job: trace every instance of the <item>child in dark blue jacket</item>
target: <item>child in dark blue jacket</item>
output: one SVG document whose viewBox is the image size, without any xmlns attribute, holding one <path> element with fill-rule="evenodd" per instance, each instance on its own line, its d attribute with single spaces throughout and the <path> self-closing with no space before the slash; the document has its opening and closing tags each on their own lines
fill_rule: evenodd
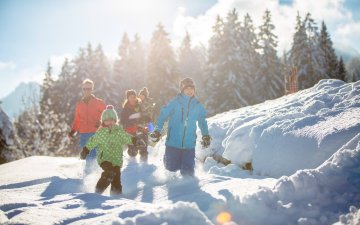
<svg viewBox="0 0 360 225">
<path fill-rule="evenodd" d="M 156 142 L 160 139 L 161 133 L 164 124 L 168 119 L 168 129 L 166 141 L 166 146 L 164 158 L 164 164 L 166 169 L 174 172 L 180 170 L 181 174 L 193 176 L 194 174 L 195 158 L 195 149 L 197 134 L 196 136 L 197 122 L 201 131 L 202 137 L 202 143 L 204 147 L 209 147 L 211 139 L 208 132 L 208 127 L 206 119 L 206 113 L 205 109 L 195 96 L 195 82 L 190 78 L 186 78 L 180 82 L 180 93 L 171 100 L 167 105 L 162 108 L 158 117 L 154 132 L 150 136 L 152 141 Z"/>
</svg>

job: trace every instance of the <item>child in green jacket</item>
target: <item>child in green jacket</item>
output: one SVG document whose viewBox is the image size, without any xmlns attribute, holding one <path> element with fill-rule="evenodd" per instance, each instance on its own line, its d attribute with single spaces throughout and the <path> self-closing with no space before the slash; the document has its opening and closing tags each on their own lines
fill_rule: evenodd
<svg viewBox="0 0 360 225">
<path fill-rule="evenodd" d="M 101 176 L 96 185 L 96 192 L 102 194 L 111 183 L 111 195 L 117 195 L 122 193 L 121 176 L 121 169 L 123 162 L 123 146 L 136 143 L 136 137 L 133 137 L 124 131 L 122 127 L 118 123 L 118 116 L 112 105 L 108 105 L 102 114 L 101 119 L 102 125 L 89 140 L 80 154 L 80 159 L 85 159 L 89 153 L 89 149 L 97 148 L 97 162 L 103 170 Z"/>
</svg>

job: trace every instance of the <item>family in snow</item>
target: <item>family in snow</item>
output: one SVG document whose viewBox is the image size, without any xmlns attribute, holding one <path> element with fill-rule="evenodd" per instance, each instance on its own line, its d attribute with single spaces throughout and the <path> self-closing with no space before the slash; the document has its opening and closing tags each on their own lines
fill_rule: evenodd
<svg viewBox="0 0 360 225">
<path fill-rule="evenodd" d="M 111 185 L 110 195 L 117 195 L 122 193 L 121 176 L 121 169 L 123 162 L 123 146 L 127 146 L 127 151 L 130 157 L 136 157 L 139 153 L 141 162 L 147 162 L 148 156 L 148 138 L 153 142 L 158 142 L 161 137 L 161 133 L 165 123 L 168 122 L 165 153 L 163 160 L 166 169 L 173 172 L 179 171 L 184 176 L 194 176 L 195 159 L 196 131 L 198 126 L 202 135 L 202 142 L 203 147 L 208 147 L 211 142 L 211 138 L 208 132 L 208 127 L 206 119 L 206 111 L 204 107 L 195 96 L 195 82 L 190 78 L 186 78 L 181 81 L 179 86 L 180 92 L 166 105 L 162 107 L 159 114 L 154 129 L 152 125 L 153 111 L 155 103 L 149 96 L 148 88 L 144 87 L 137 96 L 136 90 L 127 90 L 120 117 L 120 122 L 116 111 L 112 105 L 106 105 L 104 101 L 94 96 L 93 92 L 94 88 L 94 82 L 88 79 L 84 80 L 82 84 L 83 96 L 76 106 L 74 119 L 72 129 L 68 135 L 71 139 L 76 133 L 80 133 L 80 147 L 82 150 L 80 154 L 80 159 L 86 159 L 84 174 L 89 174 L 96 165 L 95 159 L 103 171 L 96 185 L 95 190 L 98 193 L 103 193 L 107 187 Z"/>
</svg>

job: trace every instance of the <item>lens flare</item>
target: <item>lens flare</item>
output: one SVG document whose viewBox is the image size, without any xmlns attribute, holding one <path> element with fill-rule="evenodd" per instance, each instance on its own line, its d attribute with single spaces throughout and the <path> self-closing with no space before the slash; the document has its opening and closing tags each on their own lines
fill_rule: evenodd
<svg viewBox="0 0 360 225">
<path fill-rule="evenodd" d="M 222 224 L 224 224 L 231 221 L 231 214 L 227 212 L 221 212 L 221 214 L 220 212 L 216 218 L 217 223 Z"/>
</svg>

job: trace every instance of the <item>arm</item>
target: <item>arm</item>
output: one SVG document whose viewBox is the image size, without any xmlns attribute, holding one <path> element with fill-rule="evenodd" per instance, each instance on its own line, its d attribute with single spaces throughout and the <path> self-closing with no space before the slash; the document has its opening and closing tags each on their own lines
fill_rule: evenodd
<svg viewBox="0 0 360 225">
<path fill-rule="evenodd" d="M 79 104 L 77 104 L 75 110 L 74 120 L 73 123 L 72 127 L 72 131 L 77 131 L 79 130 L 80 122 L 80 115 L 79 108 Z"/>
<path fill-rule="evenodd" d="M 165 122 L 166 121 L 168 120 L 169 116 L 172 112 L 176 103 L 174 98 L 173 100 L 169 102 L 166 106 L 163 106 L 161 110 L 157 119 L 156 125 L 155 127 L 155 131 L 158 131 L 160 133 L 162 129 Z"/>
<path fill-rule="evenodd" d="M 97 131 L 93 136 L 89 138 L 88 142 L 86 143 L 85 147 L 90 150 L 98 146 L 99 142 L 99 135 Z"/>
<path fill-rule="evenodd" d="M 199 128 L 201 131 L 202 136 L 209 135 L 208 128 L 208 126 L 206 118 L 206 111 L 204 107 L 200 104 L 199 103 L 200 110 L 199 108 L 198 124 Z"/>
</svg>

